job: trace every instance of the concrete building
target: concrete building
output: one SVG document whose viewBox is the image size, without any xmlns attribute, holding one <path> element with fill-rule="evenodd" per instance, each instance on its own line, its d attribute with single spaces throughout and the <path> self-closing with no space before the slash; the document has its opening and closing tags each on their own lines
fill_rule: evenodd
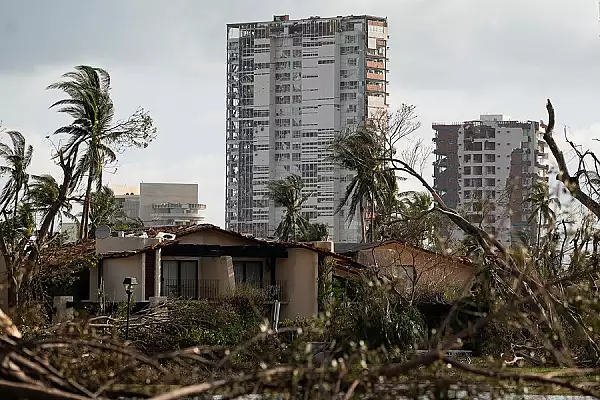
<svg viewBox="0 0 600 400">
<path fill-rule="evenodd" d="M 327 149 L 336 135 L 361 125 L 369 115 L 387 109 L 387 51 L 388 31 L 386 19 L 372 16 L 352 16 L 328 18 L 313 17 L 291 21 L 287 15 L 274 17 L 273 21 L 227 24 L 226 194 L 226 228 L 259 237 L 272 236 L 284 213 L 265 197 L 267 181 L 281 179 L 290 174 L 302 175 L 306 193 L 313 193 L 301 210 L 310 221 L 328 224 L 330 238 L 340 242 L 353 242 L 360 238 L 359 218 L 348 224 L 348 210 L 345 206 L 339 213 L 335 213 L 353 173 L 339 168 L 331 162 Z"/>
<path fill-rule="evenodd" d="M 116 200 L 120 203 L 122 208 L 127 216 L 133 219 L 141 219 L 145 226 L 172 226 L 193 225 L 205 222 L 206 205 L 199 203 L 198 194 L 198 184 L 162 183 L 140 183 L 138 195 L 133 191 L 122 194 L 115 195 Z"/>
<path fill-rule="evenodd" d="M 463 212 L 471 222 L 480 223 L 490 233 L 494 234 L 504 244 L 520 244 L 523 233 L 534 241 L 537 234 L 537 217 L 531 223 L 527 222 L 532 212 L 532 205 L 527 201 L 536 182 L 548 180 L 548 159 L 547 146 L 542 137 L 543 133 L 538 122 L 527 121 L 525 122 L 513 121 L 502 115 L 482 115 L 479 120 L 448 124 L 440 123 L 433 124 L 436 159 L 434 163 L 434 186 L 448 206 Z"/>
<path fill-rule="evenodd" d="M 139 218 L 140 202 L 140 195 L 132 192 L 128 192 L 122 195 L 115 195 L 115 199 L 125 213 L 129 218 L 135 219 Z"/>
<path fill-rule="evenodd" d="M 139 217 L 143 221 L 145 226 L 170 226 L 193 225 L 201 223 L 205 221 L 205 216 L 206 204 L 199 204 L 198 195 L 198 184 L 160 183 L 140 183 Z"/>
</svg>

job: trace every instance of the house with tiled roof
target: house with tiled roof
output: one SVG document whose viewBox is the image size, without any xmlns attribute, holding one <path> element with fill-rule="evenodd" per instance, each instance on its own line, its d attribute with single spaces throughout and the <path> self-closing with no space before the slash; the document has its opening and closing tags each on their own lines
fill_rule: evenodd
<svg viewBox="0 0 600 400">
<path fill-rule="evenodd" d="M 473 275 L 473 264 L 467 257 L 458 257 L 435 252 L 415 246 L 407 242 L 398 240 L 390 240 L 381 242 L 367 243 L 335 243 L 334 247 L 337 254 L 344 256 L 367 268 L 376 268 L 382 275 L 392 279 L 406 282 L 406 292 L 416 297 L 442 297 L 451 298 L 471 282 Z"/>
<path fill-rule="evenodd" d="M 147 228 L 136 232 L 119 232 L 61 247 L 47 253 L 41 262 L 45 270 L 77 264 L 82 260 L 91 260 L 92 264 L 89 269 L 87 294 L 78 300 L 119 302 L 128 299 L 123 287 L 125 277 L 136 277 L 138 284 L 134 289 L 133 298 L 138 302 L 150 301 L 155 298 L 166 297 L 193 299 L 216 299 L 237 286 L 248 285 L 265 291 L 270 298 L 281 301 L 281 318 L 309 317 L 318 314 L 318 279 L 319 267 L 328 256 L 334 261 L 333 275 L 340 277 L 356 276 L 363 266 L 348 257 L 334 253 L 330 242 L 321 242 L 309 244 L 263 240 L 243 235 L 211 225 L 204 224 L 184 227 Z"/>
</svg>

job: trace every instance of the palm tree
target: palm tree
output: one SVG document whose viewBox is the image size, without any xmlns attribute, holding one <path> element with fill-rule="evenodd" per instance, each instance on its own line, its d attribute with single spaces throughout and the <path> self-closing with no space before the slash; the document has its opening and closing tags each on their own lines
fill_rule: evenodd
<svg viewBox="0 0 600 400">
<path fill-rule="evenodd" d="M 556 214 L 552 207 L 553 206 L 560 207 L 560 201 L 556 198 L 549 198 L 548 184 L 544 182 L 537 182 L 534 186 L 532 193 L 526 200 L 532 204 L 534 208 L 528 219 L 528 223 L 531 223 L 537 219 L 536 253 L 539 248 L 542 225 L 549 223 L 552 228 L 556 220 Z"/>
<path fill-rule="evenodd" d="M 350 206 L 347 221 L 351 222 L 358 210 L 361 217 L 362 233 L 362 241 L 366 242 L 366 209 L 369 208 L 371 216 L 370 236 L 371 242 L 374 238 L 375 213 L 378 207 L 388 202 L 390 193 L 396 190 L 396 178 L 394 172 L 385 168 L 385 159 L 387 152 L 384 142 L 380 136 L 373 132 L 363 129 L 338 138 L 332 143 L 332 159 L 343 168 L 356 172 L 346 189 L 345 194 L 336 211 L 337 213 L 346 205 Z"/>
<path fill-rule="evenodd" d="M 309 223 L 308 228 L 304 235 L 301 237 L 300 241 L 312 242 L 319 241 L 326 241 L 329 239 L 329 235 L 328 226 L 323 223 Z"/>
<path fill-rule="evenodd" d="M 86 174 L 87 178 L 83 208 L 81 239 L 87 236 L 92 188 L 95 181 L 97 190 L 102 187 L 102 171 L 105 165 L 116 160 L 116 153 L 110 148 L 112 124 L 114 115 L 114 107 L 109 93 L 110 85 L 110 76 L 106 70 L 86 66 L 77 66 L 74 72 L 70 72 L 63 75 L 64 80 L 48 86 L 48 89 L 59 89 L 67 94 L 68 98 L 55 102 L 49 108 L 60 107 L 58 111 L 67 114 L 73 118 L 73 122 L 69 125 L 58 129 L 55 133 L 66 133 L 72 136 L 64 147 L 68 149 L 85 143 L 87 148 L 78 162 L 78 167 L 81 175 Z"/>
<path fill-rule="evenodd" d="M 19 201 L 23 192 L 26 192 L 29 176 L 26 171 L 32 161 L 33 149 L 32 145 L 27 146 L 24 136 L 20 132 L 14 131 L 9 131 L 5 132 L 10 138 L 12 142 L 12 148 L 7 144 L 0 142 L 0 159 L 4 160 L 4 165 L 0 165 L 0 176 L 7 176 L 8 179 L 0 194 L 0 210 L 3 215 L 12 205 L 12 218 L 16 218 Z"/>
<path fill-rule="evenodd" d="M 60 223 L 63 217 L 71 219 L 76 218 L 71 214 L 72 208 L 72 203 L 67 199 L 61 200 L 59 184 L 52 175 L 45 174 L 40 176 L 32 176 L 33 182 L 29 185 L 27 200 L 34 212 L 41 213 L 41 220 L 43 220 L 54 211 L 54 205 L 59 204 L 59 211 L 57 215 Z M 53 217 L 49 230 L 50 234 L 54 232 L 54 219 Z"/>
<path fill-rule="evenodd" d="M 90 206 L 90 214 L 89 235 L 93 235 L 93 233 L 98 226 L 105 225 L 112 226 L 117 220 L 122 221 L 127 217 L 115 198 L 114 193 L 109 187 L 105 186 L 101 190 L 92 194 L 92 198 Z"/>
<path fill-rule="evenodd" d="M 300 176 L 292 174 L 281 180 L 273 181 L 267 183 L 267 197 L 274 202 L 276 207 L 281 207 L 285 208 L 285 213 L 274 234 L 281 240 L 286 241 L 292 240 L 296 241 L 300 236 L 305 234 L 309 228 L 309 222 L 301 213 L 302 206 L 313 193 L 302 194 L 303 182 Z"/>
</svg>

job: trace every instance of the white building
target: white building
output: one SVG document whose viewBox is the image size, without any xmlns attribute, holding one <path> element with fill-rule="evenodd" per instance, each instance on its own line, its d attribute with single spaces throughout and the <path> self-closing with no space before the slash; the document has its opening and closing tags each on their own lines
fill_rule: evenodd
<svg viewBox="0 0 600 400">
<path fill-rule="evenodd" d="M 513 121 L 502 115 L 481 115 L 479 120 L 450 124 L 434 124 L 436 148 L 436 160 L 434 164 L 435 187 L 441 194 L 443 200 L 451 207 L 462 211 L 470 221 L 482 225 L 486 231 L 495 235 L 503 244 L 518 244 L 523 233 L 535 239 L 537 232 L 537 219 L 527 223 L 532 211 L 532 206 L 528 200 L 537 181 L 548 181 L 548 157 L 546 144 L 543 140 L 543 133 L 538 122 L 527 121 L 523 122 Z"/>
<path fill-rule="evenodd" d="M 205 222 L 206 205 L 199 203 L 198 194 L 198 184 L 162 183 L 141 183 L 139 189 L 139 195 L 132 191 L 125 194 L 115 196 L 127 216 L 133 219 L 141 219 L 145 226 L 175 226 L 199 224 Z"/>
<path fill-rule="evenodd" d="M 387 108 L 387 49 L 388 31 L 386 19 L 372 16 L 354 16 L 327 18 L 314 17 L 290 21 L 288 16 L 276 16 L 273 21 L 232 24 L 227 25 L 227 95 L 226 150 L 227 154 L 226 201 L 226 225 L 228 229 L 261 237 L 272 236 L 284 212 L 266 198 L 267 181 L 280 179 L 292 173 L 302 175 L 306 193 L 314 193 L 305 204 L 302 212 L 312 221 L 328 224 L 331 239 L 341 242 L 355 242 L 360 236 L 359 217 L 350 226 L 347 221 L 348 211 L 346 206 L 336 214 L 347 184 L 353 175 L 350 171 L 341 170 L 331 162 L 327 148 L 335 136 L 364 122 L 369 113 Z"/>
</svg>

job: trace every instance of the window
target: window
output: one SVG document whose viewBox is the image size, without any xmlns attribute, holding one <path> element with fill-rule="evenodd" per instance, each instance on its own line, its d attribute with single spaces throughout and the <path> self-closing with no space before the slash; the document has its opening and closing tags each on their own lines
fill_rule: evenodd
<svg viewBox="0 0 600 400">
<path fill-rule="evenodd" d="M 335 60 L 331 59 L 327 59 L 329 60 L 320 60 L 319 59 L 318 64 L 334 64 L 335 62 Z"/>
<path fill-rule="evenodd" d="M 349 35 L 345 37 L 345 43 L 355 43 L 356 41 L 356 36 L 354 35 Z"/>
<path fill-rule="evenodd" d="M 198 297 L 198 274 L 197 261 L 162 260 L 161 269 L 161 296 L 184 298 L 193 299 Z"/>
<path fill-rule="evenodd" d="M 469 190 L 465 190 L 464 192 L 464 196 L 462 196 L 466 199 L 470 199 L 471 197 L 471 191 Z"/>
<path fill-rule="evenodd" d="M 490 142 L 486 141 L 484 144 L 484 149 L 487 150 L 495 150 L 495 142 Z"/>
<path fill-rule="evenodd" d="M 483 168 L 481 167 L 483 166 L 474 166 L 473 169 L 474 172 L 472 173 L 475 175 L 482 175 Z"/>
<path fill-rule="evenodd" d="M 246 284 L 251 285 L 257 287 L 262 287 L 263 270 L 263 266 L 262 262 L 258 261 L 234 261 L 233 265 L 235 280 L 235 284 Z"/>
<path fill-rule="evenodd" d="M 488 186 L 494 187 L 495 185 L 495 179 L 493 178 L 486 178 L 485 181 L 485 185 Z"/>
<path fill-rule="evenodd" d="M 477 163 L 482 163 L 482 155 L 480 154 L 474 154 L 473 157 L 474 162 Z"/>
<path fill-rule="evenodd" d="M 347 65 L 352 66 L 356 66 L 357 64 L 357 58 L 349 58 L 347 61 Z"/>
<path fill-rule="evenodd" d="M 495 167 L 493 166 L 486 166 L 485 168 L 486 174 L 495 174 Z"/>
<path fill-rule="evenodd" d="M 302 50 L 300 49 L 294 49 L 292 55 L 293 53 L 293 57 L 302 57 Z"/>
<path fill-rule="evenodd" d="M 464 157 L 464 162 L 471 162 L 471 158 L 472 158 L 470 154 L 465 154 Z"/>
<path fill-rule="evenodd" d="M 494 162 L 495 160 L 495 154 L 485 154 L 485 162 Z"/>
</svg>

